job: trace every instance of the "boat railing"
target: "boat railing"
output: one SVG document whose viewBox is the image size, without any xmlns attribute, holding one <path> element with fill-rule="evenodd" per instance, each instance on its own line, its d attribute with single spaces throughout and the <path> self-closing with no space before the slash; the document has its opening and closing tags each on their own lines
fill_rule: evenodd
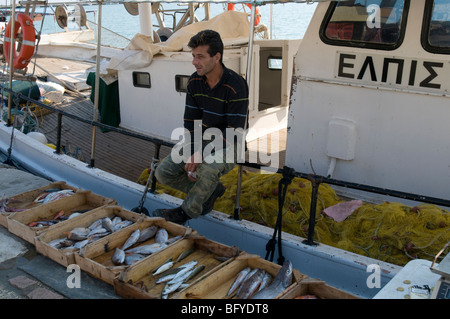
<svg viewBox="0 0 450 319">
<path fill-rule="evenodd" d="M 298 172 L 289 167 L 285 166 L 279 169 L 275 172 L 282 175 L 279 185 L 279 210 L 273 238 L 266 248 L 268 251 L 274 249 L 275 240 L 276 234 L 279 234 L 281 240 L 281 229 L 282 209 L 287 188 L 294 177 L 303 178 L 309 180 L 312 184 L 308 233 L 303 243 L 312 246 L 317 244 L 314 240 L 314 230 L 316 222 L 316 210 L 319 186 L 322 184 L 328 184 L 351 189 L 394 197 L 419 202 L 434 204 L 440 206 L 450 207 L 450 200 L 384 188 L 357 183 L 339 180 L 319 175 L 307 173 Z M 66 116 L 75 120 L 83 122 L 93 126 L 151 142 L 155 145 L 156 152 L 155 153 L 157 161 L 159 156 L 159 150 L 161 146 L 173 147 L 175 143 L 137 133 L 124 129 L 112 126 L 93 120 L 89 120 L 43 103 L 27 96 L 19 92 L 15 92 L 9 88 L 0 85 L 0 90 L 3 97 L 3 91 L 12 95 L 16 109 L 19 104 L 18 101 L 21 99 L 57 113 L 58 118 L 57 131 L 57 139 L 55 151 L 56 154 L 61 154 L 61 139 L 62 117 Z M 245 161 L 239 164 L 243 166 L 256 169 L 263 169 L 264 165 Z M 151 187 L 149 191 L 154 193 L 156 188 L 156 179 L 153 179 Z M 235 210 L 235 214 L 229 218 L 240 219 L 239 210 Z M 10 117 L 5 125 L 12 126 Z M 92 158 L 89 167 L 94 167 L 94 161 Z M 11 145 L 8 154 L 8 159 L 11 155 Z"/>
</svg>

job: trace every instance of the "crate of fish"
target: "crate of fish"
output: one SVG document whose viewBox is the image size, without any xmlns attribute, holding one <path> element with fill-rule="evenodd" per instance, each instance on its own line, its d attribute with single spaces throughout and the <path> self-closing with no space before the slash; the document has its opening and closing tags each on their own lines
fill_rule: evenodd
<svg viewBox="0 0 450 319">
<path fill-rule="evenodd" d="M 100 239 L 93 243 L 87 245 L 80 250 L 75 256 L 75 261 L 80 267 L 84 271 L 99 279 L 112 285 L 114 279 L 119 273 L 133 264 L 166 248 L 187 234 L 192 232 L 192 229 L 176 224 L 165 221 L 163 218 L 145 218 L 144 220 L 110 236 Z"/>
<path fill-rule="evenodd" d="M 93 209 L 106 205 L 112 205 L 117 204 L 115 200 L 98 195 L 89 191 L 79 190 L 70 196 L 65 197 L 58 200 L 50 201 L 41 206 L 37 206 L 26 211 L 16 213 L 8 218 L 8 231 L 27 241 L 34 244 L 35 238 L 38 234 L 52 226 L 73 218 Z"/>
<path fill-rule="evenodd" d="M 44 232 L 36 237 L 35 244 L 37 252 L 47 257 L 64 266 L 75 264 L 75 259 L 74 254 L 78 252 L 83 247 L 101 238 L 114 235 L 114 233 L 126 228 L 142 220 L 146 216 L 135 213 L 115 205 L 109 206 L 103 206 L 89 211 L 75 218 L 63 222 L 57 225 L 50 227 Z"/>
<path fill-rule="evenodd" d="M 274 299 L 281 295 L 284 291 L 291 289 L 298 282 L 307 277 L 303 274 L 293 268 L 291 262 L 286 260 L 282 266 L 263 259 L 258 256 L 245 253 L 239 256 L 232 262 L 226 265 L 203 280 L 182 291 L 178 297 L 184 299 Z"/>
<path fill-rule="evenodd" d="M 241 253 L 237 247 L 231 247 L 194 234 L 185 237 L 171 246 L 152 256 L 133 265 L 119 274 L 119 275 L 114 281 L 114 287 L 117 294 L 125 298 L 148 299 L 174 299 L 178 298 L 179 293 L 191 285 L 203 279 L 224 265 L 230 262 Z"/>
<path fill-rule="evenodd" d="M 324 281 L 312 278 L 307 278 L 299 282 L 291 289 L 282 294 L 279 299 L 361 299 L 354 295 L 329 285 Z"/>
<path fill-rule="evenodd" d="M 8 229 L 8 218 L 19 212 L 23 212 L 30 209 L 67 196 L 74 194 L 78 189 L 69 185 L 64 182 L 59 181 L 50 183 L 46 186 L 32 190 L 7 198 L 0 198 L 0 225 Z"/>
</svg>

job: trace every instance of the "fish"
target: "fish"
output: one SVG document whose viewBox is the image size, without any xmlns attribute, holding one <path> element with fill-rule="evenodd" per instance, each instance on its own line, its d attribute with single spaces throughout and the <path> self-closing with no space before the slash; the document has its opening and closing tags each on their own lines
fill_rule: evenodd
<svg viewBox="0 0 450 319">
<path fill-rule="evenodd" d="M 155 283 L 158 284 L 167 282 L 171 280 L 176 276 L 176 271 L 175 273 L 169 274 L 162 277 L 158 279 L 157 279 Z"/>
<path fill-rule="evenodd" d="M 179 262 L 195 251 L 195 249 L 191 247 L 191 248 L 188 249 L 182 252 L 178 257 L 176 261 L 177 262 Z"/>
<path fill-rule="evenodd" d="M 135 230 L 126 241 L 123 246 L 122 249 L 125 250 L 132 246 L 136 243 L 140 236 L 140 230 L 139 228 Z"/>
<path fill-rule="evenodd" d="M 165 299 L 171 293 L 179 289 L 181 285 L 192 278 L 205 268 L 203 265 L 196 267 L 195 266 L 197 262 L 195 262 L 185 267 L 185 269 L 177 273 L 175 277 L 171 280 L 167 282 L 161 294 L 162 298 Z"/>
<path fill-rule="evenodd" d="M 184 275 L 192 270 L 198 262 L 194 260 L 194 261 L 189 262 L 179 267 L 182 268 L 170 282 L 169 280 L 169 284 L 173 284 L 181 280 L 185 279 Z"/>
<path fill-rule="evenodd" d="M 120 249 L 121 248 L 116 248 L 116 249 L 112 257 L 112 262 L 116 265 L 120 265 L 124 263 L 125 261 L 125 254 L 124 250 Z"/>
<path fill-rule="evenodd" d="M 104 217 L 102 220 L 102 226 L 106 229 L 111 232 L 114 232 L 114 227 L 110 218 L 108 217 Z"/>
<path fill-rule="evenodd" d="M 115 226 L 119 223 L 122 222 L 122 218 L 120 216 L 116 216 L 112 219 L 112 223 L 114 227 Z"/>
<path fill-rule="evenodd" d="M 130 253 L 136 253 L 145 255 L 149 255 L 154 253 L 158 251 L 163 248 L 164 248 L 164 246 L 158 243 L 156 243 L 152 244 L 144 245 L 129 249 L 125 252 Z"/>
<path fill-rule="evenodd" d="M 170 238 L 164 243 L 167 245 L 169 245 L 175 242 L 181 238 L 183 237 L 180 235 L 176 235 L 178 236 L 175 236 L 171 238 Z"/>
<path fill-rule="evenodd" d="M 287 259 L 283 264 L 282 268 L 281 268 L 276 277 L 270 285 L 255 294 L 251 299 L 273 299 L 291 285 L 292 281 L 293 273 L 292 263 Z"/>
<path fill-rule="evenodd" d="M 251 268 L 250 267 L 246 267 L 246 268 L 239 272 L 236 278 L 230 288 L 227 294 L 227 298 L 228 297 L 234 294 L 234 293 L 241 285 L 248 274 L 251 270 Z"/>
<path fill-rule="evenodd" d="M 81 213 L 77 212 L 73 213 L 67 218 L 70 219 L 71 219 L 77 216 L 81 215 Z"/>
<path fill-rule="evenodd" d="M 147 256 L 141 254 L 135 253 L 131 253 L 133 254 L 126 254 L 125 259 L 125 264 L 127 265 L 131 265 L 141 260 Z"/>
<path fill-rule="evenodd" d="M 92 230 L 88 233 L 88 237 L 92 236 L 93 235 L 101 234 L 106 233 L 111 233 L 108 230 L 102 227 L 97 227 L 99 228 L 96 228 Z"/>
<path fill-rule="evenodd" d="M 266 287 L 271 283 L 273 278 L 272 277 L 268 272 L 264 271 L 264 274 L 262 282 L 258 290 L 258 292 L 265 288 Z"/>
<path fill-rule="evenodd" d="M 175 263 L 171 260 L 166 262 L 158 268 L 157 268 L 153 274 L 154 276 L 162 273 L 172 268 Z"/>
<path fill-rule="evenodd" d="M 73 190 L 69 190 L 65 189 L 67 190 L 63 190 L 59 191 L 50 193 L 44 198 L 43 197 L 42 203 L 45 204 L 52 201 L 58 200 L 58 199 L 67 197 L 72 195 L 75 194 Z"/>
<path fill-rule="evenodd" d="M 74 243 L 73 248 L 79 249 L 87 245 L 89 242 L 90 241 L 88 237 L 87 239 Z"/>
<path fill-rule="evenodd" d="M 68 231 L 67 238 L 69 239 L 79 241 L 79 240 L 83 240 L 87 238 L 90 231 L 89 228 L 78 227 L 73 229 L 69 232 Z"/>
<path fill-rule="evenodd" d="M 133 224 L 133 221 L 129 220 L 124 220 L 120 222 L 114 225 L 113 224 L 114 230 L 115 231 L 117 231 L 130 225 Z"/>
<path fill-rule="evenodd" d="M 167 241 L 169 237 L 169 235 L 166 229 L 162 228 L 160 228 L 156 233 L 155 241 L 158 243 L 163 244 L 165 244 Z"/>
<path fill-rule="evenodd" d="M 59 249 L 59 248 L 63 246 L 62 245 L 61 243 L 67 239 L 65 238 L 58 238 L 60 239 L 56 239 L 49 242 L 47 244 L 51 246 L 52 247 Z"/>
<path fill-rule="evenodd" d="M 247 274 L 243 280 L 244 283 L 247 279 L 248 279 L 255 273 L 259 270 L 259 268 L 255 268 L 253 269 Z M 237 295 L 239 294 L 243 287 L 242 283 L 239 287 L 238 292 L 237 290 Z"/>
<path fill-rule="evenodd" d="M 151 226 L 146 228 L 141 231 L 140 236 L 137 241 L 138 243 L 143 242 L 155 236 L 156 233 L 158 229 L 158 227 L 154 225 Z"/>
<path fill-rule="evenodd" d="M 92 230 L 93 230 L 102 226 L 102 219 L 97 219 L 99 220 L 94 221 L 88 228 Z"/>
<path fill-rule="evenodd" d="M 205 269 L 205 267 L 204 265 L 200 265 L 196 267 L 195 267 L 191 273 L 184 279 L 184 282 L 187 282 L 192 279 L 198 274 Z"/>
<path fill-rule="evenodd" d="M 258 289 L 262 281 L 264 274 L 262 270 L 261 269 L 257 269 L 257 271 L 242 284 L 242 288 L 239 292 L 237 298 L 240 299 L 247 299 L 251 297 Z"/>
</svg>

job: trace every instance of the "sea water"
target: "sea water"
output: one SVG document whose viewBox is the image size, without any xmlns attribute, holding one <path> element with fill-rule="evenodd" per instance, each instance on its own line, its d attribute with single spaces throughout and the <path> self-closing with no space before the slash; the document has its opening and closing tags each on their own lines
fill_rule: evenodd
<svg viewBox="0 0 450 319">
<path fill-rule="evenodd" d="M 261 22 L 268 27 L 268 35 L 273 39 L 299 39 L 303 37 L 309 23 L 316 7 L 316 3 L 287 3 L 283 4 L 269 4 L 260 6 L 261 14 Z M 108 45 L 120 47 L 125 47 L 135 34 L 139 32 L 139 17 L 129 14 L 122 4 L 102 5 L 101 23 L 102 27 L 101 40 L 103 45 Z M 65 32 L 55 22 L 54 9 L 47 7 L 43 20 L 35 22 L 35 26 L 38 31 L 42 29 L 41 33 Z M 95 29 L 99 16 L 98 5 L 84 5 L 89 27 Z M 226 10 L 226 4 L 211 4 L 211 18 Z M 79 26 L 72 20 L 76 20 L 74 15 L 71 14 L 71 8 L 69 5 L 68 10 L 68 30 L 75 30 Z M 187 7 L 171 3 L 163 3 L 164 9 L 181 10 Z M 166 14 L 164 23 L 170 28 L 173 24 L 173 17 Z M 195 12 L 200 21 L 204 19 L 204 9 L 200 8 Z M 153 23 L 156 31 L 159 27 L 155 16 L 153 15 Z M 172 11 L 171 14 L 176 16 L 178 20 L 182 14 Z M 241 12 L 243 5 L 235 5 Z M 245 12 L 250 13 L 250 11 L 247 7 Z M 40 12 L 45 12 L 41 8 Z"/>
</svg>

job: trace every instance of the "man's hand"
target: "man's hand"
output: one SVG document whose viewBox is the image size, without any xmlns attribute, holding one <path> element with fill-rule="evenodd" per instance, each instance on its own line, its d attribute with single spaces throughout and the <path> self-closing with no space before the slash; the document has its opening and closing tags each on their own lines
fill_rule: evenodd
<svg viewBox="0 0 450 319">
<path fill-rule="evenodd" d="M 198 153 L 194 153 L 187 161 L 184 168 L 188 175 L 188 178 L 193 181 L 196 181 L 196 177 L 195 173 L 198 167 L 201 163 L 201 158 L 199 154 Z"/>
</svg>

